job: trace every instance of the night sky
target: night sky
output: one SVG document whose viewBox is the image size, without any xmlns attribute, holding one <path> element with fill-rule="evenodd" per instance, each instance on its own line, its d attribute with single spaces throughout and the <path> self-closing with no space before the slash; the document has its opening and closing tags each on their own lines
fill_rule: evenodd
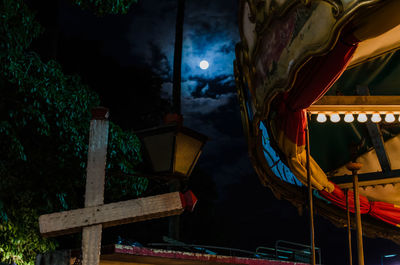
<svg viewBox="0 0 400 265">
<path fill-rule="evenodd" d="M 207 135 L 210 139 L 204 149 L 191 183 L 200 200 L 198 207 L 194 213 L 185 215 L 187 222 L 183 229 L 183 240 L 188 243 L 216 245 L 254 251 L 257 246 L 273 247 L 276 240 L 281 239 L 305 244 L 309 243 L 308 216 L 305 211 L 302 217 L 290 203 L 277 200 L 268 189 L 261 185 L 250 163 L 242 128 L 233 72 L 234 48 L 239 39 L 237 20 L 237 1 L 227 0 L 187 0 L 185 11 L 182 74 L 182 110 L 184 117 L 184 125 Z M 39 10 L 38 15 L 44 25 L 57 41 L 55 54 L 67 73 L 77 73 L 101 96 L 102 104 L 110 108 L 111 119 L 126 129 L 144 129 L 137 125 L 148 112 L 166 111 L 167 102 L 171 99 L 173 52 L 175 34 L 176 0 L 141 0 L 127 15 L 99 17 L 73 6 L 67 0 L 62 0 L 51 10 Z M 346 229 L 339 229 L 320 217 L 316 217 L 316 245 L 322 248 L 322 259 L 324 264 L 348 264 Z M 399 248 L 391 242 L 381 239 L 366 239 L 365 244 L 366 264 L 380 264 L 380 255 L 389 254 Z M 152 93 L 143 90 L 155 75 L 161 77 L 162 89 L 162 100 L 152 100 Z M 149 222 L 141 226 L 153 230 L 146 240 L 162 241 L 154 234 L 166 232 L 155 222 Z M 199 69 L 200 60 L 207 60 L 211 66 L 206 70 Z M 141 235 L 134 237 L 135 231 L 130 231 L 131 240 L 142 240 Z M 148 123 L 142 121 L 142 126 L 155 125 L 153 121 Z M 49 48 L 47 56 L 51 57 L 53 52 Z M 52 17 L 48 12 L 57 14 Z"/>
</svg>

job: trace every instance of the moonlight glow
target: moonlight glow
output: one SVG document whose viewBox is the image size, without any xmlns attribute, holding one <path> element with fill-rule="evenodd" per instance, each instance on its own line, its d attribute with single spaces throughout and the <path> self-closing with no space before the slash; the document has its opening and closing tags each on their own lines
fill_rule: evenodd
<svg viewBox="0 0 400 265">
<path fill-rule="evenodd" d="M 209 66 L 209 65 L 208 61 L 204 60 L 202 60 L 199 65 L 201 69 L 206 70 Z"/>
</svg>

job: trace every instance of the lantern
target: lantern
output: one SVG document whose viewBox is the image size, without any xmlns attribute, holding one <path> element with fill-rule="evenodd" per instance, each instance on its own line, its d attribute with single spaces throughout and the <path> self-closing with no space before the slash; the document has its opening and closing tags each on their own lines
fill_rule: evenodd
<svg viewBox="0 0 400 265">
<path fill-rule="evenodd" d="M 155 175 L 176 178 L 188 178 L 190 175 L 201 153 L 203 147 L 207 139 L 205 135 L 199 133 L 178 124 L 172 124 L 145 130 L 137 133 L 142 142 L 142 146 L 151 172 L 147 172 Z"/>
</svg>

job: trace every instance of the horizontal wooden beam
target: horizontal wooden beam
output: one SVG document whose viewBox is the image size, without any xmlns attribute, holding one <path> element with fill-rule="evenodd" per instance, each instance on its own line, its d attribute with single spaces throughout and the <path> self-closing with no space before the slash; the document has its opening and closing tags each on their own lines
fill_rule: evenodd
<svg viewBox="0 0 400 265">
<path fill-rule="evenodd" d="M 107 227 L 158 218 L 181 214 L 184 210 L 185 204 L 182 200 L 183 196 L 178 192 L 173 192 L 160 195 L 119 202 L 73 210 L 49 214 L 43 215 L 39 217 L 39 221 L 40 233 L 44 236 L 54 236 L 73 233 L 79 231 L 84 227 L 92 225 L 103 224 L 103 227 Z"/>
<path fill-rule="evenodd" d="M 361 187 L 377 185 L 382 185 L 389 184 L 400 183 L 400 170 L 394 170 L 386 172 L 374 172 L 368 173 L 358 174 L 359 178 L 359 186 Z M 342 188 L 352 188 L 352 175 L 344 175 L 340 176 L 332 176 L 328 179 L 336 184 L 338 184 Z"/>
<path fill-rule="evenodd" d="M 308 108 L 307 110 L 312 113 L 328 112 L 337 112 L 341 113 L 352 112 L 364 112 L 368 114 L 376 112 L 386 113 L 391 112 L 398 114 L 400 113 L 400 96 L 324 96 L 319 100 Z"/>
</svg>

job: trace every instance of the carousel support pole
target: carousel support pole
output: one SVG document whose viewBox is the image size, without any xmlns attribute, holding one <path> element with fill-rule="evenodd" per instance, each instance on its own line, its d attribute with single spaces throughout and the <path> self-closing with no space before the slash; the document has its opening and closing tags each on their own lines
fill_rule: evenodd
<svg viewBox="0 0 400 265">
<path fill-rule="evenodd" d="M 310 229 L 311 251 L 311 262 L 310 264 L 314 265 L 316 264 L 315 253 L 315 241 L 314 232 L 313 205 L 313 201 L 312 188 L 311 181 L 310 160 L 310 143 L 309 138 L 308 117 L 308 112 L 307 115 L 307 124 L 305 130 L 306 137 L 307 159 L 306 163 L 307 169 L 307 175 L 308 197 L 309 206 L 310 222 Z"/>
<path fill-rule="evenodd" d="M 354 202 L 355 208 L 356 225 L 357 237 L 358 264 L 360 265 L 364 265 L 363 241 L 362 236 L 362 227 L 360 209 L 359 191 L 358 178 L 357 172 L 360 168 L 361 170 L 362 164 L 360 163 L 351 162 L 346 165 L 348 170 L 352 171 L 353 179 Z"/>
<path fill-rule="evenodd" d="M 347 227 L 348 237 L 349 255 L 349 265 L 352 265 L 352 251 L 351 234 L 351 223 L 350 214 L 349 205 L 348 188 L 346 191 L 346 201 L 347 219 Z"/>
</svg>

